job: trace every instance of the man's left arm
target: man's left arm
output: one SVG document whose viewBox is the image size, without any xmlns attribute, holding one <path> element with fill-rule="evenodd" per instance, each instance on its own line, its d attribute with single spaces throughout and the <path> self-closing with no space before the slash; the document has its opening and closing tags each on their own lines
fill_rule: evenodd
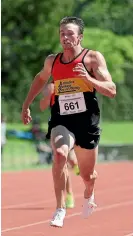
<svg viewBox="0 0 133 236">
<path fill-rule="evenodd" d="M 107 67 L 106 62 L 103 56 L 100 52 L 94 51 L 92 51 L 91 60 L 91 67 L 95 78 L 88 76 L 88 82 L 92 84 L 92 85 L 97 91 L 105 96 L 107 96 L 111 98 L 115 97 L 116 93 L 116 86 L 112 80 L 112 78 L 109 72 Z M 85 64 L 85 65 L 87 69 L 87 60 Z"/>
</svg>

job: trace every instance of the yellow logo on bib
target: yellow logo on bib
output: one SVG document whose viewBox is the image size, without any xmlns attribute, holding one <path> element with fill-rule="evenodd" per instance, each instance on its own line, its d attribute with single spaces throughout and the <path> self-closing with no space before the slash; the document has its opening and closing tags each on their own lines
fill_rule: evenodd
<svg viewBox="0 0 133 236">
<path fill-rule="evenodd" d="M 69 94 L 81 92 L 93 92 L 93 87 L 91 85 L 87 85 L 83 79 L 79 78 L 66 78 L 68 79 L 59 80 L 55 81 L 55 95 Z"/>
</svg>

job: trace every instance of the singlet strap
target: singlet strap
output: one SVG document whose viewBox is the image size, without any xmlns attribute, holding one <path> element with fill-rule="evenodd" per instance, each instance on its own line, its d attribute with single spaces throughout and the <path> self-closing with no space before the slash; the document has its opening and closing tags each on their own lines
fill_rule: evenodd
<svg viewBox="0 0 133 236">
<path fill-rule="evenodd" d="M 94 77 L 93 72 L 92 71 L 88 71 L 88 68 L 87 70 L 86 66 L 84 62 L 84 59 L 87 54 L 89 51 L 89 50 L 88 48 L 84 54 L 83 59 L 82 57 L 82 62 L 85 68 L 90 76 Z"/>
<path fill-rule="evenodd" d="M 52 65 L 51 73 L 52 73 L 54 65 L 56 61 L 59 57 L 61 54 L 62 53 L 58 53 L 55 57 L 55 58 Z"/>
</svg>

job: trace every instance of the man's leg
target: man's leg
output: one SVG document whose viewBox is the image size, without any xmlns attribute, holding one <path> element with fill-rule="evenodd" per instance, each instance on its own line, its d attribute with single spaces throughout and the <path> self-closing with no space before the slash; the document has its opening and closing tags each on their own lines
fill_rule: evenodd
<svg viewBox="0 0 133 236">
<path fill-rule="evenodd" d="M 70 173 L 69 171 L 67 180 L 66 185 L 66 208 L 74 208 L 74 200 L 72 186 L 70 174 Z"/>
<path fill-rule="evenodd" d="M 53 166 L 52 171 L 53 175 L 54 185 L 55 192 L 57 205 L 56 204 L 56 209 L 57 209 L 52 221 L 51 220 L 51 225 L 54 226 L 62 227 L 63 226 L 63 222 L 65 215 L 65 210 L 63 212 L 63 209 L 65 209 L 65 206 L 64 192 L 66 188 L 66 182 L 68 177 L 67 160 L 69 151 L 73 148 L 75 141 L 74 135 L 68 130 L 63 126 L 59 125 L 52 129 L 51 134 L 51 143 L 54 155 Z M 56 217 L 60 214 L 59 213 L 63 216 L 61 217 Z"/>
<path fill-rule="evenodd" d="M 71 179 L 70 174 L 69 172 L 66 184 L 66 193 L 69 194 L 73 194 L 72 187 Z"/>
<path fill-rule="evenodd" d="M 69 174 L 66 185 L 66 193 L 67 191 L 66 200 L 66 207 L 69 208 L 73 208 L 74 206 L 74 198 L 72 189 L 72 185 L 71 181 L 70 174 Z M 74 171 L 76 175 L 79 175 L 79 169 L 76 155 L 73 147 L 72 151 L 71 149 L 68 156 L 68 162 Z"/>
<path fill-rule="evenodd" d="M 94 203 L 94 186 L 97 175 L 96 171 L 95 170 L 95 166 L 98 153 L 98 147 L 97 147 L 93 149 L 84 149 L 78 146 L 78 147 L 75 148 L 75 150 L 77 158 L 80 171 L 80 174 L 83 180 L 85 185 L 84 197 L 83 214 L 86 219 L 88 215 L 92 212 L 96 205 Z"/>
<path fill-rule="evenodd" d="M 78 164 L 77 158 L 75 153 L 74 148 L 69 152 L 68 158 L 68 162 L 74 171 L 75 174 L 78 175 L 80 174 Z"/>
</svg>

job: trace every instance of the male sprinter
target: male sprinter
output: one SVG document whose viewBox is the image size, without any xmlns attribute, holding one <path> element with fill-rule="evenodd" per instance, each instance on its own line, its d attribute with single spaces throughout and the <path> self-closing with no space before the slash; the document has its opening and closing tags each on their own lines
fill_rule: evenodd
<svg viewBox="0 0 133 236">
<path fill-rule="evenodd" d="M 42 92 L 43 97 L 40 101 L 40 107 L 41 111 L 43 111 L 49 107 L 51 108 L 54 102 L 54 83 L 51 82 L 46 85 Z M 74 199 L 73 194 L 72 185 L 69 173 L 68 172 L 68 176 L 66 184 L 66 208 L 74 208 Z M 76 175 L 79 175 L 79 170 L 77 162 L 76 153 L 75 155 L 74 149 L 72 149 L 69 154 L 68 157 L 68 162 L 74 171 Z M 48 133 L 46 134 L 46 138 L 49 139 L 50 139 L 51 127 L 51 121 L 49 118 L 48 127 Z"/>
<path fill-rule="evenodd" d="M 98 151 L 98 145 L 100 137 L 100 127 L 99 129 L 100 112 L 98 102 L 96 96 L 96 91 L 105 96 L 112 98 L 116 96 L 116 87 L 107 68 L 105 60 L 103 56 L 100 52 L 86 49 L 82 47 L 81 42 L 83 37 L 84 23 L 82 19 L 75 17 L 65 17 L 60 22 L 59 30 L 60 40 L 63 50 L 64 51 L 55 55 L 49 55 L 45 60 L 43 69 L 36 75 L 26 98 L 23 104 L 22 113 L 22 119 L 24 124 L 28 124 L 31 120 L 29 106 L 40 92 L 52 74 L 55 87 L 55 101 L 51 111 L 51 142 L 54 155 L 53 167 L 52 171 L 53 175 L 54 185 L 56 200 L 56 210 L 50 224 L 52 226 L 62 227 L 65 218 L 66 212 L 64 195 L 64 191 L 66 186 L 66 181 L 68 176 L 67 161 L 68 155 L 71 149 L 75 146 L 75 149 L 81 176 L 85 185 L 83 208 L 83 217 L 86 218 L 92 213 L 95 208 L 94 197 L 94 186 L 96 177 L 96 173 L 94 172 Z"/>
</svg>

